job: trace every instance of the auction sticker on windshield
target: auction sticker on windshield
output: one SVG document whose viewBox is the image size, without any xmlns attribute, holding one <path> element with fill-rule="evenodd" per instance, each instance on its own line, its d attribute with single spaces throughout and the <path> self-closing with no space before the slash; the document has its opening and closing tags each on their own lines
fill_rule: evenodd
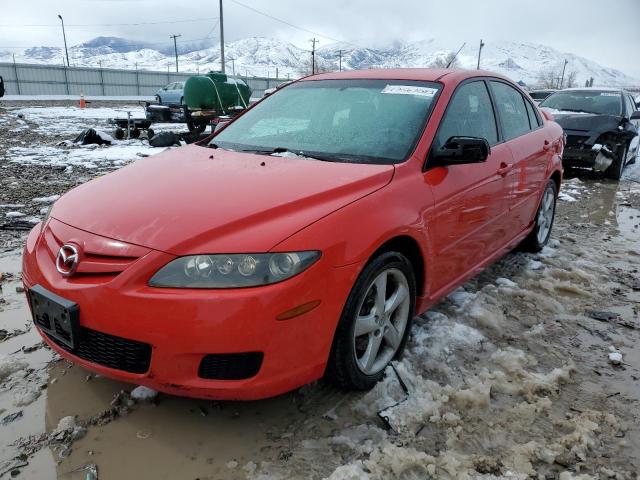
<svg viewBox="0 0 640 480">
<path fill-rule="evenodd" d="M 380 93 L 393 94 L 414 95 L 428 97 L 432 97 L 436 94 L 438 90 L 434 88 L 418 86 L 402 85 L 387 85 Z"/>
</svg>

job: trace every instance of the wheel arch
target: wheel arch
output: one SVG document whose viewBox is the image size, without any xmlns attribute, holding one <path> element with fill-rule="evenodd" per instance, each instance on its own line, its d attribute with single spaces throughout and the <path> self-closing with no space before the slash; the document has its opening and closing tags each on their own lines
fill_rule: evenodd
<svg viewBox="0 0 640 480">
<path fill-rule="evenodd" d="M 416 295 L 421 296 L 424 291 L 426 279 L 424 254 L 417 240 L 413 237 L 409 235 L 404 234 L 392 237 L 382 243 L 373 253 L 370 257 L 367 263 L 383 253 L 393 251 L 403 254 L 409 260 L 413 267 L 416 284 Z"/>
</svg>

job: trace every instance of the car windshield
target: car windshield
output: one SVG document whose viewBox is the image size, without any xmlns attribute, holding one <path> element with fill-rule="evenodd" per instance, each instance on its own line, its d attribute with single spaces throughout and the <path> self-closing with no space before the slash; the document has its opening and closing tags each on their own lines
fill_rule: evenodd
<svg viewBox="0 0 640 480">
<path fill-rule="evenodd" d="M 592 91 L 587 90 L 583 91 L 578 91 L 568 90 L 555 93 L 541 102 L 540 106 L 563 111 L 591 113 L 609 115 L 621 115 L 622 109 L 622 98 L 619 92 L 611 91 L 600 91 L 596 90 Z"/>
<path fill-rule="evenodd" d="M 414 150 L 441 86 L 434 82 L 385 80 L 312 80 L 294 83 L 266 98 L 215 136 L 209 145 L 233 150 L 268 154 L 273 153 L 290 152 L 296 156 L 343 162 L 389 164 L 404 161 Z"/>
</svg>

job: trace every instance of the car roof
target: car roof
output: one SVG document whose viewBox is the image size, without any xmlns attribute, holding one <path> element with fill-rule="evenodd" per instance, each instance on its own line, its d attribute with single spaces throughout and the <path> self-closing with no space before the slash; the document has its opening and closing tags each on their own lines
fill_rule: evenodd
<svg viewBox="0 0 640 480">
<path fill-rule="evenodd" d="M 443 69 L 427 68 L 399 68 L 397 69 L 379 69 L 351 70 L 339 72 L 324 73 L 302 78 L 301 81 L 352 79 L 406 80 L 423 81 L 438 81 L 444 83 L 458 83 L 468 78 L 479 77 L 493 77 L 509 81 L 510 83 L 515 84 L 516 83 L 506 77 L 496 73 L 482 70 Z"/>
</svg>

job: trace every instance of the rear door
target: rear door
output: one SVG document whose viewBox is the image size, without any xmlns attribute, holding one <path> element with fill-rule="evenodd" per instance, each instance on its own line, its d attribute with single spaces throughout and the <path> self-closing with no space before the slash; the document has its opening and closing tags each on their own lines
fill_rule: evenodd
<svg viewBox="0 0 640 480">
<path fill-rule="evenodd" d="M 511 235 L 516 236 L 532 222 L 537 210 L 540 195 L 546 179 L 546 173 L 555 145 L 547 130 L 543 128 L 542 120 L 536 110 L 520 91 L 507 83 L 496 79 L 489 82 L 496 107 L 503 137 L 513 156 L 513 168 L 506 176 L 510 191 L 508 224 Z"/>
<path fill-rule="evenodd" d="M 430 166 L 428 158 L 425 180 L 432 190 L 436 206 L 427 222 L 434 251 L 432 285 L 434 293 L 455 283 L 499 249 L 504 244 L 507 234 L 505 218 L 508 209 L 507 196 L 509 192 L 505 178 L 501 172 L 512 164 L 511 152 L 507 145 L 500 144 L 495 114 L 486 82 L 481 79 L 475 79 L 463 83 L 458 87 L 448 105 L 433 142 L 432 149 L 440 148 L 451 136 L 468 136 L 485 138 L 491 146 L 491 152 L 487 160 L 481 163 L 441 166 Z"/>
</svg>

